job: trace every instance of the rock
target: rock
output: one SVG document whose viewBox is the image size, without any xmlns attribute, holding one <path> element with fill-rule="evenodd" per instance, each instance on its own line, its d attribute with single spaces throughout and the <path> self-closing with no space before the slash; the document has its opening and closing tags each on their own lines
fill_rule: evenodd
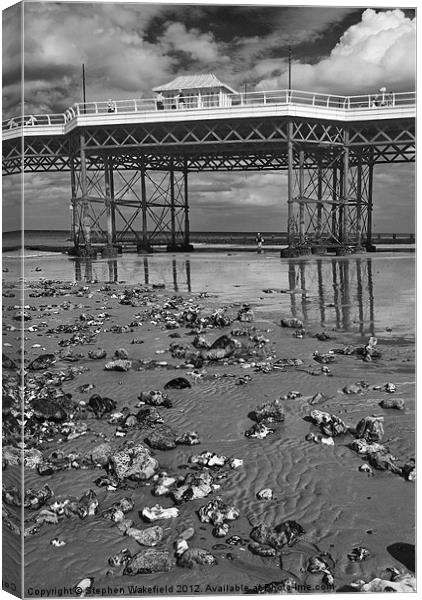
<svg viewBox="0 0 422 600">
<path fill-rule="evenodd" d="M 349 384 L 345 386 L 344 386 L 342 391 L 346 394 L 354 394 L 361 393 L 363 390 L 362 386 L 361 386 L 358 384 Z"/>
<path fill-rule="evenodd" d="M 369 442 L 380 442 L 384 434 L 383 425 L 384 417 L 371 416 L 367 416 L 359 421 L 356 427 L 356 437 L 359 438 L 364 439 Z"/>
<path fill-rule="evenodd" d="M 403 399 L 394 397 L 396 398 L 391 398 L 383 399 L 379 404 L 382 408 L 387 409 L 392 409 L 403 410 L 405 409 L 405 405 Z"/>
<path fill-rule="evenodd" d="M 237 508 L 226 504 L 221 497 L 218 496 L 200 508 L 198 512 L 199 518 L 201 522 L 208 523 L 215 525 L 228 521 L 234 520 L 238 518 L 240 514 Z"/>
<path fill-rule="evenodd" d="M 211 345 L 209 349 L 205 349 L 201 350 L 201 357 L 205 360 L 220 360 L 232 356 L 237 348 L 240 346 L 238 342 L 227 335 L 224 335 L 219 338 Z"/>
<path fill-rule="evenodd" d="M 106 358 L 107 354 L 106 350 L 102 348 L 98 348 L 93 350 L 88 351 L 88 357 L 93 360 L 98 360 Z"/>
<path fill-rule="evenodd" d="M 266 438 L 269 434 L 274 432 L 274 430 L 269 428 L 263 423 L 255 423 L 250 429 L 245 432 L 245 436 L 249 438 L 253 438 L 262 439 Z"/>
<path fill-rule="evenodd" d="M 398 474 L 402 474 L 402 470 L 396 463 L 396 458 L 392 455 L 385 449 L 381 451 L 375 452 L 370 453 L 367 458 L 371 466 L 378 470 L 389 470 L 394 473 Z"/>
<path fill-rule="evenodd" d="M 177 563 L 180 567 L 187 568 L 193 568 L 197 565 L 210 566 L 217 564 L 216 557 L 208 551 L 201 548 L 189 548 L 180 556 Z"/>
<path fill-rule="evenodd" d="M 50 540 L 50 544 L 56 547 L 62 547 L 67 544 L 66 543 L 64 540 L 58 537 L 57 537 Z"/>
<path fill-rule="evenodd" d="M 381 358 L 381 353 L 376 348 L 377 342 L 377 338 L 371 336 L 368 342 L 364 347 L 358 348 L 356 353 L 362 356 L 363 360 L 369 362 L 376 358 Z"/>
<path fill-rule="evenodd" d="M 250 542 L 248 546 L 249 550 L 254 554 L 265 557 L 273 557 L 277 555 L 277 550 L 273 547 L 266 544 L 261 544 L 257 542 Z"/>
<path fill-rule="evenodd" d="M 125 521 L 125 513 L 132 511 L 134 507 L 134 503 L 132 499 L 127 497 L 125 497 L 112 504 L 109 508 L 102 512 L 101 516 L 112 521 L 116 523 Z"/>
<path fill-rule="evenodd" d="M 170 477 L 165 471 L 153 476 L 154 482 L 154 487 L 152 492 L 154 496 L 161 496 L 168 495 L 171 489 L 176 482 L 176 477 Z"/>
<path fill-rule="evenodd" d="M 327 364 L 335 362 L 335 357 L 334 353 L 328 352 L 330 353 L 324 353 L 322 354 L 317 351 L 316 350 L 313 354 L 313 359 L 317 362 L 323 364 Z"/>
<path fill-rule="evenodd" d="M 386 383 L 384 386 L 384 391 L 388 393 L 395 393 L 397 388 L 395 384 L 393 383 Z"/>
<path fill-rule="evenodd" d="M 125 548 L 121 549 L 116 555 L 113 556 L 108 559 L 108 564 L 113 567 L 118 567 L 125 566 L 130 558 L 131 558 L 131 553 L 129 549 Z"/>
<path fill-rule="evenodd" d="M 254 314 L 249 305 L 245 304 L 244 304 L 239 311 L 236 319 L 242 322 L 249 322 L 247 323 L 254 321 Z"/>
<path fill-rule="evenodd" d="M 128 478 L 136 481 L 150 479 L 158 469 L 158 461 L 152 457 L 148 449 L 140 443 L 133 446 L 127 446 L 114 453 L 110 459 L 110 465 L 111 471 L 119 481 Z"/>
<path fill-rule="evenodd" d="M 223 537 L 227 536 L 229 531 L 229 527 L 228 523 L 218 523 L 213 529 L 212 534 L 216 537 Z"/>
<path fill-rule="evenodd" d="M 228 457 L 222 455 L 218 455 L 212 452 L 208 451 L 204 451 L 199 455 L 195 455 L 190 457 L 189 462 L 192 464 L 197 464 L 201 466 L 213 467 L 217 466 L 218 467 L 223 466 L 229 461 Z"/>
<path fill-rule="evenodd" d="M 178 539 L 187 541 L 193 538 L 194 534 L 195 536 L 195 531 L 194 527 L 189 527 L 185 529 L 180 533 L 178 535 Z"/>
<path fill-rule="evenodd" d="M 83 519 L 87 516 L 93 516 L 97 513 L 99 502 L 95 492 L 92 490 L 87 490 L 79 500 L 78 505 L 78 513 L 81 519 Z"/>
<path fill-rule="evenodd" d="M 302 329 L 304 325 L 302 320 L 295 318 L 283 318 L 281 321 L 281 326 L 289 328 Z"/>
<path fill-rule="evenodd" d="M 119 360 L 115 360 L 107 362 L 104 367 L 105 370 L 117 371 L 121 371 L 126 372 L 132 367 L 132 362 L 129 360 L 123 360 L 117 359 Z"/>
<path fill-rule="evenodd" d="M 88 408 L 94 413 L 97 418 L 101 418 L 104 414 L 112 412 L 116 408 L 117 404 L 115 400 L 107 397 L 102 397 L 98 394 L 93 394 L 89 399 L 88 404 Z"/>
<path fill-rule="evenodd" d="M 369 475 L 367 476 L 373 476 L 374 474 L 373 470 L 372 469 L 368 464 L 364 463 L 365 464 L 360 465 L 358 470 L 361 472 L 365 472 Z"/>
<path fill-rule="evenodd" d="M 98 465 L 104 468 L 108 463 L 113 452 L 111 444 L 105 442 L 91 449 L 88 454 L 90 460 L 94 465 Z"/>
<path fill-rule="evenodd" d="M 175 559 L 168 551 L 152 550 L 145 550 L 128 559 L 123 574 L 126 575 L 131 575 L 151 573 L 162 572 L 169 572 L 175 565 Z"/>
<path fill-rule="evenodd" d="M 152 390 L 148 392 L 142 392 L 138 397 L 140 401 L 152 406 L 163 406 L 168 408 L 172 408 L 172 403 L 168 396 L 160 391 Z"/>
<path fill-rule="evenodd" d="M 274 495 L 273 490 L 269 488 L 265 488 L 258 491 L 256 495 L 259 500 L 272 500 Z"/>
<path fill-rule="evenodd" d="M 367 559 L 372 555 L 370 553 L 366 548 L 362 547 L 356 547 L 346 556 L 353 562 L 359 562 L 363 561 Z"/>
<path fill-rule="evenodd" d="M 342 420 L 338 417 L 322 411 L 316 410 L 312 410 L 310 416 L 313 422 L 320 426 L 321 432 L 327 436 L 337 437 L 336 436 L 345 434 L 348 432 L 348 428 Z"/>
<path fill-rule="evenodd" d="M 16 370 L 18 367 L 16 363 L 5 354 L 3 352 L 2 357 L 2 368 L 5 369 Z"/>
<path fill-rule="evenodd" d="M 126 535 L 136 540 L 139 544 L 150 547 L 154 547 L 163 539 L 164 535 L 164 530 L 159 525 L 151 527 L 142 530 L 131 527 L 126 530 Z"/>
<path fill-rule="evenodd" d="M 176 435 L 170 427 L 166 425 L 159 425 L 157 428 L 152 430 L 144 440 L 151 448 L 165 451 L 173 449 L 177 446 L 175 441 Z"/>
<path fill-rule="evenodd" d="M 79 582 L 73 589 L 77 590 L 77 593 L 79 597 L 84 597 L 87 592 L 87 591 L 91 589 L 94 582 L 94 578 L 90 577 L 88 577 L 79 581 Z"/>
<path fill-rule="evenodd" d="M 327 396 L 324 394 L 320 392 L 318 392 L 309 400 L 309 404 L 311 405 L 315 405 L 320 404 L 327 401 L 329 398 L 329 396 Z"/>
<path fill-rule="evenodd" d="M 152 507 L 146 507 L 142 510 L 141 514 L 144 519 L 148 522 L 150 522 L 161 519 L 166 519 L 178 517 L 179 511 L 177 508 L 173 507 L 165 509 L 158 504 Z"/>
<path fill-rule="evenodd" d="M 200 444 L 200 441 L 198 433 L 194 431 L 189 431 L 191 432 L 186 432 L 179 436 L 175 439 L 176 444 L 192 446 L 192 445 L 196 445 Z"/>
<path fill-rule="evenodd" d="M 334 446 L 335 444 L 333 438 L 329 436 L 330 437 L 325 437 L 321 435 L 317 435 L 313 433 L 310 433 L 305 436 L 305 440 L 310 441 L 312 441 L 316 443 L 325 445 L 330 446 Z"/>
<path fill-rule="evenodd" d="M 34 359 L 28 364 L 26 368 L 33 371 L 38 370 L 48 369 L 51 365 L 55 363 L 56 361 L 54 354 L 43 354 Z"/>
<path fill-rule="evenodd" d="M 213 478 L 209 471 L 204 471 L 200 472 L 189 473 L 182 479 L 177 481 L 176 486 L 169 492 L 174 501 L 178 504 L 182 502 L 206 497 L 207 496 L 214 491 Z"/>
<path fill-rule="evenodd" d="M 189 548 L 187 541 L 183 539 L 178 539 L 174 544 L 176 557 L 180 557 Z"/>
<path fill-rule="evenodd" d="M 24 496 L 24 501 L 23 503 L 24 507 L 33 510 L 39 509 L 42 506 L 53 496 L 53 492 L 49 486 L 46 483 L 41 489 L 37 491 L 30 489 L 26 489 Z"/>
<path fill-rule="evenodd" d="M 306 531 L 296 522 L 292 520 L 289 520 L 273 527 L 263 524 L 259 525 L 251 530 L 250 536 L 253 540 L 261 544 L 267 544 L 279 550 L 285 546 L 293 546 L 297 541 Z"/>
<path fill-rule="evenodd" d="M 416 479 L 416 468 L 414 459 L 412 459 L 408 462 L 403 465 L 402 469 L 402 473 L 406 480 L 411 481 L 415 481 Z"/>
<path fill-rule="evenodd" d="M 34 416 L 39 419 L 51 421 L 59 423 L 67 420 L 68 416 L 67 412 L 61 407 L 58 405 L 57 401 L 52 400 L 45 398 L 35 398 L 32 402 L 31 406 L 34 412 Z"/>
<path fill-rule="evenodd" d="M 360 592 L 368 592 L 372 593 L 377 592 L 400 592 L 405 593 L 416 592 L 416 580 L 414 576 L 408 573 L 404 574 L 400 574 L 393 579 L 391 581 L 379 578 L 375 578 L 367 583 L 361 580 L 350 585 Z"/>
<path fill-rule="evenodd" d="M 186 378 L 182 377 L 178 377 L 169 381 L 164 385 L 164 389 L 181 389 L 192 388 L 191 384 Z"/>
<path fill-rule="evenodd" d="M 162 417 L 155 407 L 144 406 L 136 413 L 136 418 L 139 424 L 143 427 L 149 427 L 158 423 L 161 424 L 165 422 Z"/>
<path fill-rule="evenodd" d="M 119 348 L 115 350 L 114 356 L 115 358 L 123 360 L 128 360 L 129 356 L 129 355 L 128 351 L 124 348 Z"/>
<path fill-rule="evenodd" d="M 385 451 L 385 447 L 381 444 L 375 443 L 369 443 L 363 439 L 354 439 L 349 445 L 350 448 L 355 451 L 359 454 L 364 455 L 368 455 L 372 453 L 375 453 L 379 451 Z"/>
<path fill-rule="evenodd" d="M 270 424 L 283 422 L 285 418 L 284 409 L 282 404 L 279 400 L 275 400 L 266 402 L 256 409 L 249 414 L 250 417 L 258 423 L 262 423 L 267 426 Z"/>
</svg>

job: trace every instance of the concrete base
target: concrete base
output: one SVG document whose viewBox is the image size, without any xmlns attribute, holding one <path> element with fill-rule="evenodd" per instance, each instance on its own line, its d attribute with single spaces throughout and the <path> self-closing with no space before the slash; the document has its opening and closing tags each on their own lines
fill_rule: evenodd
<svg viewBox="0 0 422 600">
<path fill-rule="evenodd" d="M 194 251 L 194 246 L 191 244 L 174 244 L 176 245 L 169 244 L 167 247 L 167 252 L 190 252 Z"/>
<path fill-rule="evenodd" d="M 119 248 L 115 246 L 106 246 L 101 250 L 101 254 L 102 258 L 114 258 L 118 256 L 119 252 Z"/>
<path fill-rule="evenodd" d="M 345 256 L 349 255 L 353 253 L 353 248 L 349 246 L 340 246 L 342 247 L 337 247 L 335 251 L 336 256 Z"/>
<path fill-rule="evenodd" d="M 324 256 L 327 254 L 327 247 L 325 246 L 312 246 L 311 250 L 313 255 Z"/>
<path fill-rule="evenodd" d="M 311 255 L 312 251 L 310 247 L 287 247 L 289 248 L 282 249 L 280 252 L 280 257 L 283 258 L 296 258 L 302 256 L 306 256 Z"/>
<path fill-rule="evenodd" d="M 150 245 L 141 243 L 137 245 L 137 253 L 140 254 L 149 254 L 153 253 L 153 247 Z"/>
<path fill-rule="evenodd" d="M 72 256 L 83 257 L 96 258 L 97 256 L 97 249 L 94 248 L 90 246 L 87 247 L 83 246 L 76 246 L 68 250 L 68 254 Z"/>
</svg>

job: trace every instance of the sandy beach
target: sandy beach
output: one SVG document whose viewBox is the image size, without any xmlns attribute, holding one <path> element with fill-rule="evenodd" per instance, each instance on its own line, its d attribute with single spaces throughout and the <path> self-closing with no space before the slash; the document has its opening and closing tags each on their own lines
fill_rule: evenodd
<svg viewBox="0 0 422 600">
<path fill-rule="evenodd" d="M 318 290 L 317 259 L 283 265 L 283 277 L 275 281 L 263 257 L 230 258 L 226 272 L 205 256 L 186 267 L 186 257 L 176 258 L 176 285 L 170 256 L 149 258 L 146 278 L 143 258 L 76 265 L 67 259 L 32 258 L 27 263 L 24 303 L 24 326 L 26 383 L 25 419 L 27 424 L 25 490 L 34 489 L 36 500 L 25 507 L 25 596 L 37 594 L 32 590 L 73 588 L 83 580 L 109 595 L 152 595 L 145 587 L 160 586 L 168 594 L 255 593 L 271 581 L 309 592 L 352 590 L 351 582 L 394 578 L 394 570 L 412 575 L 414 566 L 415 490 L 411 465 L 415 455 L 415 358 L 412 289 L 404 289 L 401 310 L 388 295 L 387 259 L 324 259 L 320 264 L 325 288 Z M 16 385 L 20 321 L 14 319 L 21 303 L 13 259 L 3 281 L 3 353 L 12 361 L 3 365 L 5 442 L 3 483 L 7 494 L 4 543 L 18 551 L 17 517 L 21 500 L 10 490 L 17 485 L 20 467 L 16 453 Z M 154 548 L 166 564 L 157 572 L 134 575 L 126 567 L 140 564 L 132 558 L 152 548 L 138 543 L 134 532 L 157 526 L 162 530 Z M 116 476 L 116 454 L 141 445 L 147 449 L 153 474 L 145 477 Z M 211 481 L 209 492 L 175 501 L 174 489 L 189 481 L 190 473 Z M 237 518 L 203 521 L 198 511 L 219 496 Z M 205 549 L 209 564 L 184 564 L 177 545 L 185 536 L 189 549 Z M 264 524 L 271 531 L 288 522 L 297 533 L 287 532 L 286 540 L 256 542 L 258 529 Z M 177 509 L 177 516 L 149 522 L 141 512 L 156 505 Z M 356 440 L 383 445 L 377 457 L 356 451 Z M 279 419 L 260 419 L 259 410 L 265 404 L 277 407 Z M 144 422 L 138 412 L 148 407 L 159 413 L 162 421 Z M 129 497 L 131 509 L 113 520 L 116 502 Z M 154 495 L 163 472 L 172 480 L 165 495 Z M 157 431 L 173 441 L 165 451 L 152 441 Z M 359 422 L 375 415 L 377 424 L 359 434 Z M 195 432 L 200 443 L 192 445 L 178 441 L 184 434 Z M 373 288 L 368 297 L 367 260 L 371 261 Z M 177 377 L 185 380 L 182 389 L 164 388 Z M 108 560 L 127 548 L 127 556 L 114 566 Z M 402 410 L 386 407 L 392 398 L 402 401 Z M 164 404 L 148 392 L 161 391 L 169 400 Z M 413 266 L 397 259 L 395 273 Z M 318 412 L 328 414 L 325 430 L 318 420 Z M 104 370 L 116 359 L 123 370 Z M 13 552 L 4 559 L 13 573 Z M 95 394 L 115 402 L 90 401 Z M 216 538 L 216 526 L 227 526 Z M 46 498 L 37 493 L 47 485 Z M 100 348 L 99 358 L 89 358 Z"/>
</svg>

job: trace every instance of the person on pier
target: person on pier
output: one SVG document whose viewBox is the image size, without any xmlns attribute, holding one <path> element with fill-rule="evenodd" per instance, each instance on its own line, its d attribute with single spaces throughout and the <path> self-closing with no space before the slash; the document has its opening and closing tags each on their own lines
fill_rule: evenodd
<svg viewBox="0 0 422 600">
<path fill-rule="evenodd" d="M 162 93 L 160 92 L 159 92 L 156 97 L 156 106 L 157 110 L 164 110 L 164 97 Z"/>
</svg>

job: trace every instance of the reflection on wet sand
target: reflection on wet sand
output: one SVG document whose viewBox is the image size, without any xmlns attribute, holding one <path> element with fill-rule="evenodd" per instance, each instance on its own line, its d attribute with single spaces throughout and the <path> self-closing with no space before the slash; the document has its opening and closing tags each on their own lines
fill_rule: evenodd
<svg viewBox="0 0 422 600">
<path fill-rule="evenodd" d="M 374 308 L 374 291 L 371 259 L 360 258 L 336 259 L 329 261 L 318 259 L 314 262 L 302 260 L 290 262 L 288 271 L 289 289 L 291 296 L 291 309 L 292 315 L 306 321 L 310 318 L 309 309 L 315 307 L 315 303 L 309 301 L 310 293 L 316 292 L 318 298 L 319 320 L 322 327 L 328 326 L 332 321 L 327 315 L 329 309 L 333 308 L 335 313 L 335 328 L 347 331 L 353 330 L 356 322 L 360 333 L 369 333 L 374 334 L 375 325 Z M 353 316 L 357 308 L 357 319 Z M 297 300 L 297 296 L 301 298 L 300 305 Z"/>
<path fill-rule="evenodd" d="M 290 293 L 290 307 L 292 315 L 305 321 L 317 320 L 322 327 L 334 326 L 345 331 L 357 330 L 362 334 L 373 333 L 375 328 L 374 297 L 374 289 L 372 273 L 372 258 L 341 258 L 306 260 L 289 260 L 287 268 L 287 287 L 282 285 L 282 291 Z M 192 292 L 192 281 L 191 260 L 171 258 L 171 285 L 175 292 Z M 92 281 L 96 274 L 93 269 L 93 260 L 88 257 L 74 260 L 76 281 Z M 111 259 L 103 262 L 108 266 L 108 283 L 115 283 L 119 281 L 119 259 Z M 152 270 L 153 260 L 146 255 L 142 258 L 143 282 L 147 285 L 152 283 Z M 197 263 L 192 263 L 196 268 L 194 272 L 194 291 L 199 291 L 204 284 L 204 274 Z M 281 271 L 284 278 L 286 262 Z"/>
</svg>

